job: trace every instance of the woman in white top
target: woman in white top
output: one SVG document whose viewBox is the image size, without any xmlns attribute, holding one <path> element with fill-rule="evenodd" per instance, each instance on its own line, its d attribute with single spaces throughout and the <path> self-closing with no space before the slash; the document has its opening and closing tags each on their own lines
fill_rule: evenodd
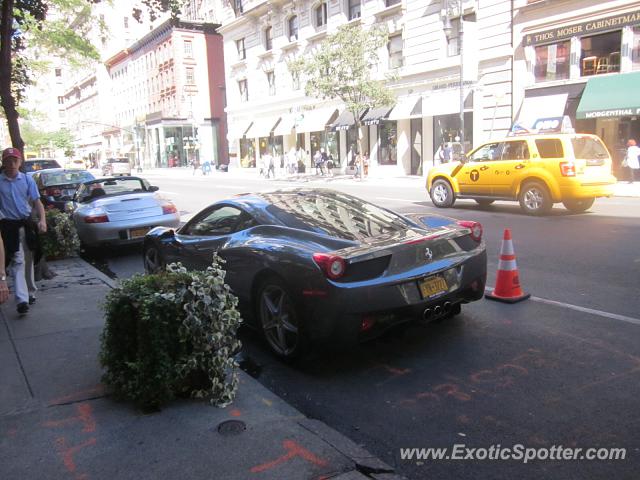
<svg viewBox="0 0 640 480">
<path fill-rule="evenodd" d="M 635 179 L 636 180 L 640 180 L 640 147 L 637 146 L 635 139 L 629 139 L 627 143 L 628 148 L 625 160 L 627 166 L 630 170 L 630 174 L 629 183 L 633 183 Z"/>
</svg>

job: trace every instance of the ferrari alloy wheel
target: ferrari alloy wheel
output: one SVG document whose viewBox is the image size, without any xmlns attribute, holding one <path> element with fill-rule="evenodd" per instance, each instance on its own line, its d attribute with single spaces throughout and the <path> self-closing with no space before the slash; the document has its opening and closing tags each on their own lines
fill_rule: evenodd
<svg viewBox="0 0 640 480">
<path fill-rule="evenodd" d="M 271 349 L 279 356 L 283 358 L 293 358 L 299 355 L 304 345 L 304 336 L 300 328 L 300 324 L 295 306 L 291 297 L 281 279 L 273 278 L 263 284 L 259 292 L 258 302 L 258 314 L 263 333 Z"/>
<path fill-rule="evenodd" d="M 441 179 L 437 179 L 432 185 L 430 192 L 430 196 L 433 203 L 436 207 L 443 208 L 447 208 L 452 207 L 455 201 L 455 196 L 452 188 L 448 181 Z"/>
<path fill-rule="evenodd" d="M 144 269 L 147 274 L 152 274 L 160 272 L 164 270 L 165 266 L 164 261 L 160 252 L 158 248 L 154 245 L 150 245 L 145 248 L 143 256 Z"/>
</svg>

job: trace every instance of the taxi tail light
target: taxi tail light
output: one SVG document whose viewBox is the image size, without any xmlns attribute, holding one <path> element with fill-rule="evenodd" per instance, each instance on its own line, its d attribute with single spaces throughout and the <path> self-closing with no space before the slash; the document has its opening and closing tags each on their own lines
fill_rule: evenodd
<svg viewBox="0 0 640 480">
<path fill-rule="evenodd" d="M 346 270 L 346 262 L 341 256 L 325 253 L 313 253 L 313 261 L 321 268 L 326 277 L 333 280 L 341 278 L 344 274 Z"/>
<path fill-rule="evenodd" d="M 482 225 L 478 222 L 472 221 L 457 221 L 457 224 L 463 227 L 471 229 L 470 237 L 475 241 L 479 243 L 482 241 L 483 229 Z"/>
<path fill-rule="evenodd" d="M 175 205 L 171 203 L 167 203 L 162 205 L 162 211 L 164 215 L 173 214 L 177 213 L 177 209 Z"/>
<path fill-rule="evenodd" d="M 572 177 L 576 176 L 576 168 L 574 163 L 572 162 L 560 162 L 560 168 L 562 176 L 568 177 Z"/>
<path fill-rule="evenodd" d="M 100 214 L 98 215 L 90 215 L 85 217 L 84 220 L 85 223 L 93 224 L 98 223 L 104 223 L 109 222 L 108 216 L 105 214 Z"/>
</svg>

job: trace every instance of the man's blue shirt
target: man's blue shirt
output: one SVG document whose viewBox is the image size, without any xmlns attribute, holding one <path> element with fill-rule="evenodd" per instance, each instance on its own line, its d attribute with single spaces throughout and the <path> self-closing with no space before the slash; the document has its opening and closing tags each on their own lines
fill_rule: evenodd
<svg viewBox="0 0 640 480">
<path fill-rule="evenodd" d="M 37 187 L 33 179 L 22 172 L 18 172 L 15 178 L 11 179 L 4 174 L 0 174 L 0 211 L 2 218 L 18 220 L 29 217 L 32 209 L 30 201 L 38 200 L 40 197 Z"/>
</svg>

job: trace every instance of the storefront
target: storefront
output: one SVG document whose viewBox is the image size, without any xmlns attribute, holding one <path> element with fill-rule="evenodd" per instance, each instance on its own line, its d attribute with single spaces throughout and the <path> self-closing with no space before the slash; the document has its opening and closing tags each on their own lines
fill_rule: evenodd
<svg viewBox="0 0 640 480">
<path fill-rule="evenodd" d="M 520 106 L 515 122 L 527 129 L 539 118 L 569 116 L 577 132 L 597 134 L 607 146 L 614 160 L 614 173 L 619 173 L 627 139 L 640 137 L 640 82 L 640 12 L 637 8 L 624 12 L 603 14 L 601 6 L 576 3 L 576 8 L 565 8 L 552 4 L 532 6 L 518 17 L 523 23 L 522 41 L 527 73 L 523 78 L 525 86 L 522 102 L 514 99 Z M 540 24 L 540 18 L 554 18 L 554 26 Z M 558 15 L 567 13 L 567 23 L 558 22 Z M 526 20 L 530 10 L 532 21 Z"/>
<path fill-rule="evenodd" d="M 588 81 L 576 111 L 576 131 L 594 133 L 604 141 L 611 153 L 614 161 L 614 172 L 619 176 L 622 172 L 620 166 L 626 152 L 626 144 L 629 138 L 640 140 L 640 71 L 618 75 L 592 78 Z"/>
</svg>

